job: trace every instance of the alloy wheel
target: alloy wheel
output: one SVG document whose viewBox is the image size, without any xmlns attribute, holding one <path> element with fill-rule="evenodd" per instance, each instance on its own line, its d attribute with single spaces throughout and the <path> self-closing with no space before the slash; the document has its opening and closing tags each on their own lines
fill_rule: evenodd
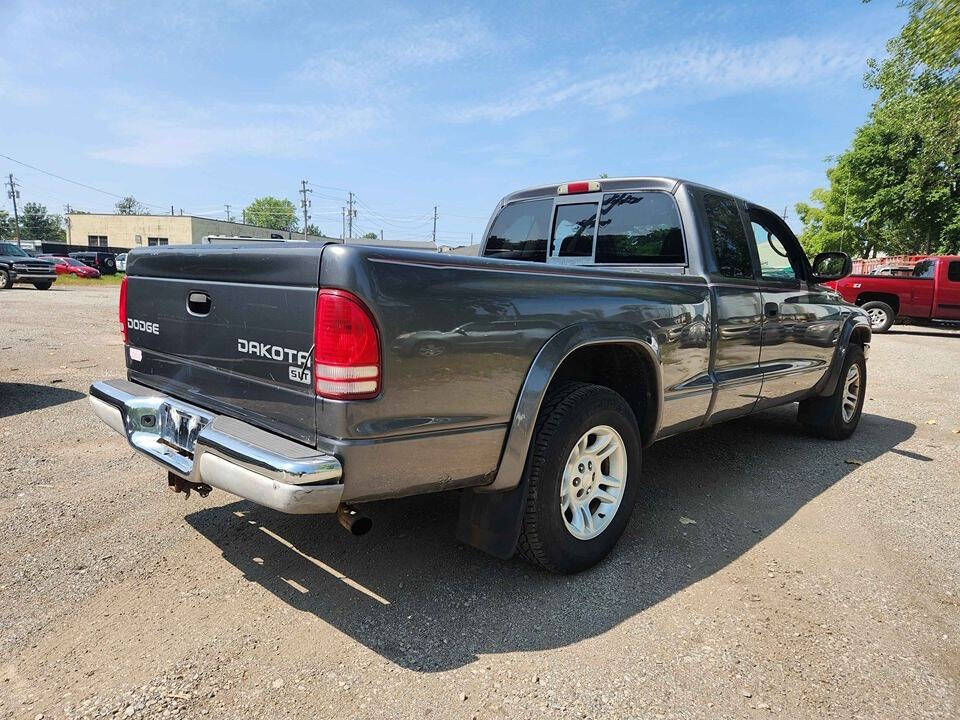
<svg viewBox="0 0 960 720">
<path fill-rule="evenodd" d="M 871 327 L 875 328 L 883 326 L 887 321 L 888 315 L 883 309 L 876 307 L 869 309 L 867 312 L 870 319 Z"/>
<path fill-rule="evenodd" d="M 569 454 L 560 485 L 560 509 L 567 531 L 579 540 L 589 540 L 599 535 L 608 527 L 620 506 L 623 497 L 627 475 L 627 455 L 623 439 L 613 427 L 601 425 L 592 428 L 582 435 Z"/>
<path fill-rule="evenodd" d="M 843 419 L 845 423 L 850 423 L 856 412 L 860 396 L 862 383 L 859 365 L 853 363 L 848 370 L 844 385 L 843 397 L 841 409 Z"/>
</svg>

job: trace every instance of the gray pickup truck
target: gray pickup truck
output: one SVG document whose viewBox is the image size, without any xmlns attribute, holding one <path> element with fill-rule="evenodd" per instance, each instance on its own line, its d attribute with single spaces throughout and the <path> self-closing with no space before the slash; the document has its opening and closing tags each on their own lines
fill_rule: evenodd
<svg viewBox="0 0 960 720">
<path fill-rule="evenodd" d="M 865 313 L 819 283 L 849 274 L 851 260 L 841 253 L 824 253 L 809 263 L 791 230 L 774 212 L 707 186 L 658 176 L 554 184 L 513 193 L 501 200 L 487 228 L 480 257 L 332 243 L 135 249 L 130 254 L 119 300 L 128 379 L 97 382 L 89 391 L 96 415 L 166 470 L 173 489 L 205 493 L 216 487 L 283 513 L 334 513 L 357 535 L 371 523 L 355 506 L 366 501 L 454 489 L 461 490 L 458 538 L 502 558 L 518 553 L 546 569 L 577 572 L 601 560 L 617 542 L 642 491 L 641 449 L 662 438 L 779 405 L 799 402 L 799 423 L 824 438 L 847 439 L 858 425 L 864 399 L 870 324 Z"/>
</svg>

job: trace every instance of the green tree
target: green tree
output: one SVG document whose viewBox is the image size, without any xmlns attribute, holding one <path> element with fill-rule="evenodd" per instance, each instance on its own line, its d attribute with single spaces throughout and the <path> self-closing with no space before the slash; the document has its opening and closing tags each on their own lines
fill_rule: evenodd
<svg viewBox="0 0 960 720">
<path fill-rule="evenodd" d="M 364 239 L 375 239 L 373 240 L 379 239 L 379 236 L 374 232 L 367 232 L 369 233 L 365 233 L 362 237 Z"/>
<path fill-rule="evenodd" d="M 306 230 L 308 235 L 318 236 L 322 236 L 322 231 L 319 227 L 312 223 L 308 223 Z"/>
<path fill-rule="evenodd" d="M 299 227 L 294 204 L 288 199 L 281 199 L 269 196 L 254 199 L 243 211 L 243 221 L 248 224 L 281 230 L 295 230 Z"/>
<path fill-rule="evenodd" d="M 908 20 L 901 33 L 887 44 L 888 56 L 882 63 L 870 60 L 865 84 L 879 92 L 866 123 L 857 130 L 850 146 L 827 172 L 830 187 L 816 189 L 811 196 L 814 204 L 800 203 L 795 207 L 804 227 L 800 239 L 809 253 L 836 248 L 864 256 L 883 253 L 956 252 L 960 244 L 960 23 L 960 0 L 911 0 Z"/>
<path fill-rule="evenodd" d="M 115 207 L 117 214 L 126 215 L 138 215 L 145 214 L 147 211 L 145 206 L 139 202 L 132 196 L 126 196 L 115 204 Z"/>
<path fill-rule="evenodd" d="M 10 214 L 3 210 L 0 210 L 0 242 L 15 242 L 16 235 L 15 228 L 14 217 Z"/>
<path fill-rule="evenodd" d="M 56 214 L 49 214 L 46 207 L 39 203 L 29 202 L 24 205 L 20 216 L 21 232 L 21 242 L 29 244 L 38 244 L 44 242 L 65 242 L 65 234 L 62 217 Z"/>
</svg>

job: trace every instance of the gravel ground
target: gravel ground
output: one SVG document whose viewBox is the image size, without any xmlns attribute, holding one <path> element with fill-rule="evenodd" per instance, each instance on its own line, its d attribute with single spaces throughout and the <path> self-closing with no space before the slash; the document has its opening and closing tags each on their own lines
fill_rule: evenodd
<svg viewBox="0 0 960 720">
<path fill-rule="evenodd" d="M 902 326 L 874 340 L 867 399 L 859 433 L 849 442 L 833 443 L 803 436 L 789 407 L 661 442 L 645 453 L 645 489 L 624 538 L 606 563 L 576 577 L 552 577 L 518 561 L 500 562 L 455 542 L 456 496 L 430 496 L 368 506 L 375 527 L 365 538 L 352 538 L 330 518 L 283 516 L 216 491 L 205 500 L 170 495 L 163 474 L 95 419 L 83 398 L 91 381 L 123 374 L 116 287 L 56 287 L 46 292 L 16 288 L 0 296 L 0 718 L 124 717 L 301 718 L 760 718 L 764 717 L 957 718 L 960 708 L 960 331 Z"/>
</svg>

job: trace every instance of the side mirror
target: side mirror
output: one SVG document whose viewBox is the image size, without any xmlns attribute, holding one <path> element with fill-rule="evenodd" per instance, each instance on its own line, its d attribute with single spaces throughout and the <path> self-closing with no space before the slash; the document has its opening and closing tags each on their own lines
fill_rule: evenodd
<svg viewBox="0 0 960 720">
<path fill-rule="evenodd" d="M 813 281 L 819 283 L 841 279 L 852 273 L 852 259 L 844 252 L 824 252 L 817 255 L 812 263 Z"/>
</svg>

